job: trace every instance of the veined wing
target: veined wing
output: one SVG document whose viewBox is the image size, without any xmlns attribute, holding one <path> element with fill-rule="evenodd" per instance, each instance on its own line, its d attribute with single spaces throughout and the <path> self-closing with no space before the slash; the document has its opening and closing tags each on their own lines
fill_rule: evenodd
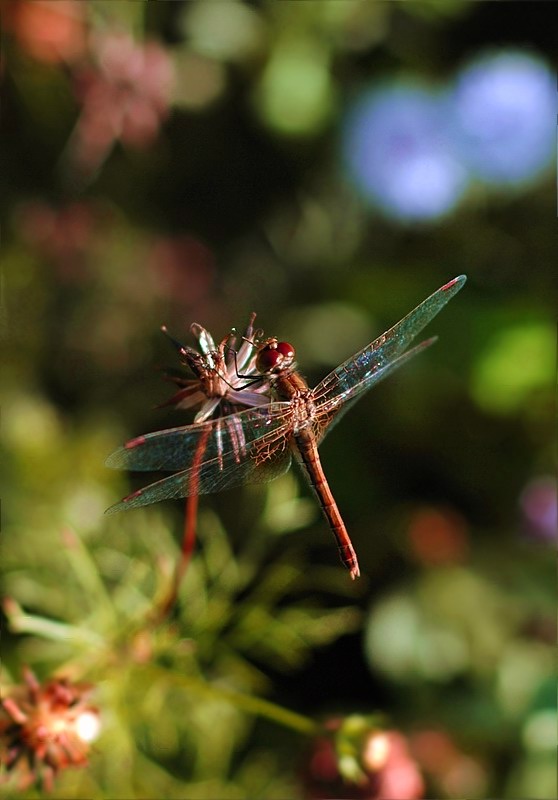
<svg viewBox="0 0 558 800">
<path fill-rule="evenodd" d="M 273 402 L 261 407 L 247 409 L 237 413 L 205 422 L 158 431 L 140 436 L 129 441 L 106 458 L 105 466 L 136 471 L 175 471 L 189 466 L 198 452 L 202 442 L 204 446 L 204 461 L 218 460 L 229 452 L 240 462 L 248 445 L 267 436 L 271 438 L 276 437 L 281 429 L 288 423 L 291 408 L 289 402 Z"/>
<path fill-rule="evenodd" d="M 318 413 L 331 421 L 352 401 L 411 357 L 422 348 L 432 343 L 433 339 L 429 340 L 403 356 L 401 356 L 414 338 L 439 312 L 446 304 L 462 287 L 466 281 L 466 275 L 461 275 L 441 287 L 390 329 L 330 373 L 313 391 L 313 397 L 318 409 Z"/>
<path fill-rule="evenodd" d="M 360 397 L 362 393 L 392 373 L 416 355 L 437 341 L 437 337 L 431 337 L 393 360 L 369 375 L 358 386 L 358 390 L 349 395 L 343 395 L 346 399 L 341 403 L 330 402 L 323 404 L 318 413 L 315 429 L 318 442 L 319 444 L 332 429 L 335 425 Z"/>
<path fill-rule="evenodd" d="M 134 492 L 130 495 L 107 509 L 105 513 L 110 514 L 155 503 L 162 500 L 182 498 L 191 495 L 214 493 L 243 484 L 265 482 L 272 480 L 288 470 L 291 463 L 291 452 L 288 439 L 284 440 L 260 462 L 258 456 L 256 442 L 249 445 L 247 457 L 238 464 L 229 452 L 220 462 L 216 459 L 206 461 L 158 481 Z"/>
<path fill-rule="evenodd" d="M 253 408 L 208 422 L 170 429 L 137 437 L 110 455 L 106 462 L 109 467 L 136 470 L 182 470 L 178 473 L 139 490 L 108 509 L 108 513 L 145 505 L 165 499 L 217 492 L 245 483 L 268 481 L 286 471 L 290 464 L 290 403 L 272 403 L 260 408 Z"/>
</svg>

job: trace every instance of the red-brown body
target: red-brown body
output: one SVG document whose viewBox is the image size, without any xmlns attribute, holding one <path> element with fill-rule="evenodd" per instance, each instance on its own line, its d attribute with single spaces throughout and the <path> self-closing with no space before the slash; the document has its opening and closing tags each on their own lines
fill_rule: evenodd
<svg viewBox="0 0 558 800">
<path fill-rule="evenodd" d="M 291 446 L 299 462 L 305 470 L 337 542 L 341 561 L 348 569 L 353 580 L 360 575 L 357 557 L 339 510 L 328 483 L 320 461 L 317 444 L 319 440 L 322 427 L 316 421 L 317 415 L 310 388 L 302 375 L 290 368 L 280 370 L 273 378 L 272 385 L 277 399 L 291 402 L 293 406 L 293 425 Z"/>
</svg>

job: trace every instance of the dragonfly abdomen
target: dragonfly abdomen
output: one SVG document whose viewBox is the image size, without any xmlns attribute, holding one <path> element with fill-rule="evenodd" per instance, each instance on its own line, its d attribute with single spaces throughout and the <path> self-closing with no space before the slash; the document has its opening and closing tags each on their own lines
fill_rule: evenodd
<svg viewBox="0 0 558 800">
<path fill-rule="evenodd" d="M 309 481 L 317 496 L 323 511 L 329 523 L 337 543 L 341 561 L 348 569 L 353 580 L 360 575 L 357 557 L 339 510 L 324 473 L 319 456 L 314 435 L 308 429 L 303 429 L 294 436 L 298 458 L 306 473 Z"/>
</svg>

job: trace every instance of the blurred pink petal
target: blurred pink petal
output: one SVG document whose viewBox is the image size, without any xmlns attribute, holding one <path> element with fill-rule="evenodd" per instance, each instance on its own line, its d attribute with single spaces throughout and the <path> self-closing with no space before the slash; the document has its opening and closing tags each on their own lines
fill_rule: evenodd
<svg viewBox="0 0 558 800">
<path fill-rule="evenodd" d="M 331 800 L 342 797 L 358 800 L 418 800 L 424 796 L 425 786 L 418 765 L 410 754 L 406 739 L 400 732 L 393 731 L 372 730 L 364 743 L 360 757 L 362 780 L 350 781 L 342 777 L 339 765 L 339 754 L 336 749 L 333 739 L 322 737 L 316 740 L 310 759 L 303 776 L 305 797 L 317 800 Z M 343 727 L 343 721 L 337 721 L 337 730 Z"/>
<path fill-rule="evenodd" d="M 32 201 L 19 208 L 14 219 L 22 238 L 37 251 L 40 256 L 54 266 L 59 277 L 69 281 L 79 281 L 89 274 L 87 258 L 97 222 L 95 210 L 86 202 L 75 202 L 63 207 L 56 208 L 40 201 Z"/>
<path fill-rule="evenodd" d="M 5 29 L 12 32 L 22 50 L 35 59 L 46 63 L 73 62 L 83 55 L 86 47 L 85 16 L 85 3 L 74 0 L 13 0 L 3 8 L 3 22 Z"/>
<path fill-rule="evenodd" d="M 387 743 L 387 756 L 385 762 L 378 772 L 379 785 L 376 797 L 388 800 L 395 798 L 402 800 L 412 800 L 423 797 L 424 789 L 424 783 L 416 763 L 410 755 L 406 739 L 398 732 L 392 731 L 384 734 L 376 734 L 376 736 L 385 736 Z"/>
<path fill-rule="evenodd" d="M 420 562 L 426 566 L 463 561 L 467 554 L 469 544 L 467 527 L 464 519 L 455 510 L 439 507 L 424 507 L 416 509 L 409 520 L 407 535 L 412 553 Z"/>
<path fill-rule="evenodd" d="M 163 46 L 154 42 L 136 43 L 127 33 L 113 31 L 91 37 L 91 50 L 94 63 L 77 74 L 75 79 L 76 95 L 83 107 L 69 146 L 70 160 L 87 175 L 95 172 L 107 158 L 116 142 L 137 149 L 147 148 L 156 140 L 162 123 L 168 115 L 174 76 L 173 62 Z"/>
<path fill-rule="evenodd" d="M 435 786 L 439 788 L 444 794 L 452 797 L 485 796 L 488 782 L 485 767 L 478 761 L 466 754 L 457 747 L 453 740 L 445 731 L 429 729 L 416 732 L 412 737 L 410 744 L 413 755 Z"/>
<path fill-rule="evenodd" d="M 213 283 L 215 272 L 214 256 L 211 250 L 200 240 L 190 235 L 182 235 L 175 237 L 161 237 L 153 243 L 148 258 L 148 265 L 156 280 L 159 294 L 163 297 L 184 306 L 198 305 L 207 295 Z"/>
</svg>

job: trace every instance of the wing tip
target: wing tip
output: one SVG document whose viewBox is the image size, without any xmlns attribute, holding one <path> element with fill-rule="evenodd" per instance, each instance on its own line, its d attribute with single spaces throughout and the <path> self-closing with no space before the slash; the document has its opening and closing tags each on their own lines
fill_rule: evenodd
<svg viewBox="0 0 558 800">
<path fill-rule="evenodd" d="M 136 448 L 145 444 L 146 440 L 146 435 L 142 435 L 128 441 L 108 456 L 104 462 L 106 467 L 117 469 L 127 467 L 128 461 L 128 452 Z"/>
<path fill-rule="evenodd" d="M 453 294 L 454 293 L 460 290 L 467 281 L 467 275 L 462 274 L 457 276 L 441 287 L 440 291 L 446 292 L 451 290 Z"/>
<path fill-rule="evenodd" d="M 135 506 L 135 504 L 129 505 L 131 501 L 135 500 L 139 497 L 144 493 L 144 489 L 138 489 L 125 497 L 105 510 L 104 514 L 111 515 L 118 512 Z"/>
<path fill-rule="evenodd" d="M 105 460 L 104 465 L 110 468 L 117 469 L 122 467 L 124 463 L 122 456 L 124 452 L 124 448 L 119 448 L 119 449 L 110 454 Z"/>
</svg>

